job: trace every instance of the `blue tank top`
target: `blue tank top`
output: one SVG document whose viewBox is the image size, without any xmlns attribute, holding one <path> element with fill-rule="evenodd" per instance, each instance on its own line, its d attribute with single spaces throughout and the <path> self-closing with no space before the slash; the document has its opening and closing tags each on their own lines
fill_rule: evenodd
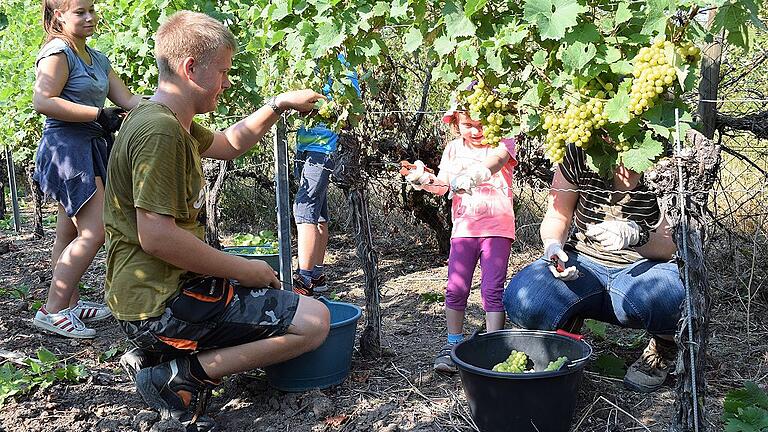
<svg viewBox="0 0 768 432">
<path fill-rule="evenodd" d="M 85 46 L 92 60 L 92 65 L 86 64 L 64 40 L 55 38 L 42 47 L 37 56 L 35 66 L 43 58 L 60 53 L 65 53 L 69 69 L 69 75 L 66 83 L 60 94 L 61 98 L 74 103 L 96 107 L 103 108 L 109 89 L 109 73 L 111 69 L 111 64 L 107 57 L 100 52 Z M 65 122 L 50 118 L 46 118 L 45 126 L 58 125 Z"/>
</svg>

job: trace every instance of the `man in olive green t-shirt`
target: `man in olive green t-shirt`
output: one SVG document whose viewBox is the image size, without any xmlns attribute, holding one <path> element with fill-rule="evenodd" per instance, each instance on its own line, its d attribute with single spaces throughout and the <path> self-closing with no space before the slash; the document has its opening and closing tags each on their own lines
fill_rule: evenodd
<svg viewBox="0 0 768 432">
<path fill-rule="evenodd" d="M 216 427 L 212 419 L 204 414 L 211 388 L 227 375 L 285 361 L 320 346 L 329 331 L 329 310 L 319 301 L 281 289 L 274 271 L 264 261 L 251 261 L 214 249 L 203 242 L 203 229 L 196 218 L 205 201 L 201 157 L 232 160 L 256 144 L 284 110 L 310 111 L 322 96 L 308 89 L 281 94 L 246 118 L 221 132 L 212 132 L 192 121 L 195 115 L 215 110 L 219 95 L 231 85 L 227 77 L 237 45 L 233 36 L 221 23 L 203 14 L 184 11 L 172 15 L 157 31 L 155 52 L 159 69 L 158 89 L 150 100 L 142 103 L 126 118 L 110 155 L 104 214 L 107 242 L 106 301 L 125 333 L 136 348 L 123 355 L 120 362 L 134 379 L 141 397 L 164 418 L 173 417 L 199 432 Z"/>
</svg>

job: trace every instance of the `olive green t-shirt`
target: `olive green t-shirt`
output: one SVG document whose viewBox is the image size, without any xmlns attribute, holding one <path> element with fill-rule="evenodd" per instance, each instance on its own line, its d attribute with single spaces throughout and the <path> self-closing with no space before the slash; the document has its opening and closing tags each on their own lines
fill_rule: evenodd
<svg viewBox="0 0 768 432">
<path fill-rule="evenodd" d="M 107 252 L 106 302 L 117 319 L 130 321 L 147 319 L 161 315 L 165 308 L 165 302 L 178 291 L 180 278 L 185 271 L 144 252 L 138 241 L 136 208 L 173 217 L 179 227 L 192 233 L 202 240 L 204 236 L 204 227 L 197 222 L 198 213 L 205 204 L 204 181 L 200 155 L 213 143 L 213 132 L 193 122 L 189 134 L 182 126 L 169 108 L 156 102 L 144 101 L 132 110 L 125 120 L 111 152 L 108 167 L 108 179 L 105 191 L 104 217 Z"/>
</svg>

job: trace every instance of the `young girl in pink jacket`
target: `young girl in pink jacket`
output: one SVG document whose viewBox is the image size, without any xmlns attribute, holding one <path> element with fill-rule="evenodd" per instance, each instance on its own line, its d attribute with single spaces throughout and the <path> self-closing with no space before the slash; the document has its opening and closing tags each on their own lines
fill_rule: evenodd
<svg viewBox="0 0 768 432">
<path fill-rule="evenodd" d="M 453 225 L 448 266 L 448 279 L 445 298 L 445 308 L 448 334 L 446 343 L 435 358 L 434 370 L 455 374 L 456 368 L 450 357 L 451 348 L 463 339 L 463 328 L 465 312 L 475 268 L 479 259 L 481 270 L 481 292 L 483 307 L 486 313 L 486 330 L 490 332 L 503 329 L 505 318 L 502 298 L 511 246 L 515 236 L 515 222 L 512 185 L 514 168 L 517 163 L 515 156 L 516 139 L 502 139 L 495 148 L 483 142 L 483 130 L 479 121 L 475 121 L 465 112 L 450 110 L 443 116 L 443 121 L 450 124 L 451 128 L 458 137 L 446 144 L 436 176 L 425 168 L 421 161 L 415 161 L 415 166 L 405 177 L 414 187 L 439 195 L 449 194 L 452 199 L 452 219 Z"/>
</svg>

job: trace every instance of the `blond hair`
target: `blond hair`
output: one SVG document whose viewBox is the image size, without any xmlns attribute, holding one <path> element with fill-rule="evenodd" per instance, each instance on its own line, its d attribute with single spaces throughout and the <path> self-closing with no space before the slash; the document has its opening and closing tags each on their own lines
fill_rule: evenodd
<svg viewBox="0 0 768 432">
<path fill-rule="evenodd" d="M 191 11 L 178 11 L 157 29 L 155 48 L 155 55 L 161 80 L 171 78 L 176 75 L 176 70 L 185 58 L 191 57 L 204 67 L 208 65 L 220 47 L 224 46 L 230 48 L 234 53 L 237 49 L 237 43 L 234 36 L 229 29 L 217 20 L 205 14 Z"/>
</svg>

